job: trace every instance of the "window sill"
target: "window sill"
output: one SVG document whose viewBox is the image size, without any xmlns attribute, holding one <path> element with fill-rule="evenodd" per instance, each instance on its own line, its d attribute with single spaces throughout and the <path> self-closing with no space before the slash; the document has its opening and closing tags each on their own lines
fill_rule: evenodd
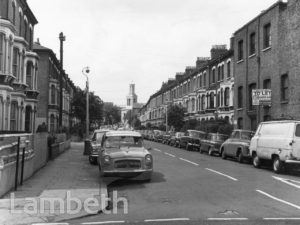
<svg viewBox="0 0 300 225">
<path fill-rule="evenodd" d="M 255 57 L 256 55 L 256 53 L 253 54 L 248 57 L 249 59 Z"/>
<path fill-rule="evenodd" d="M 238 61 L 237 60 L 237 64 L 243 63 L 245 61 L 242 59 Z"/>
<path fill-rule="evenodd" d="M 244 108 L 238 108 L 237 111 L 243 111 Z"/>
<path fill-rule="evenodd" d="M 266 52 L 270 50 L 271 50 L 271 46 L 267 47 L 262 50 L 262 52 Z"/>
<path fill-rule="evenodd" d="M 287 100 L 283 100 L 279 103 L 282 104 L 288 104 L 290 102 Z"/>
</svg>

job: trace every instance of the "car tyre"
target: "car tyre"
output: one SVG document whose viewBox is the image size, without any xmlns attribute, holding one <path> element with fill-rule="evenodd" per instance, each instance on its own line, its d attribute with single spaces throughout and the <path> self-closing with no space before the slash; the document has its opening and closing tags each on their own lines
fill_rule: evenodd
<svg viewBox="0 0 300 225">
<path fill-rule="evenodd" d="M 255 168 L 260 168 L 261 164 L 261 162 L 259 158 L 255 152 L 252 157 L 252 163 Z"/>
<path fill-rule="evenodd" d="M 199 153 L 202 154 L 203 152 L 202 148 L 200 147 L 199 149 Z"/>
<path fill-rule="evenodd" d="M 187 143 L 186 145 L 186 150 L 189 151 L 190 151 L 190 147 Z"/>
<path fill-rule="evenodd" d="M 239 163 L 243 163 L 244 160 L 243 157 L 241 150 L 239 150 L 237 154 L 237 160 Z"/>
<path fill-rule="evenodd" d="M 227 157 L 224 149 L 221 151 L 221 156 L 223 160 L 224 158 L 224 161 Z"/>
<path fill-rule="evenodd" d="M 283 172 L 284 168 L 284 164 L 280 159 L 278 156 L 275 156 L 273 159 L 273 165 L 272 165 L 273 167 L 273 171 L 278 174 Z"/>
<path fill-rule="evenodd" d="M 213 152 L 211 148 L 209 148 L 208 151 L 208 155 L 213 156 Z"/>
</svg>

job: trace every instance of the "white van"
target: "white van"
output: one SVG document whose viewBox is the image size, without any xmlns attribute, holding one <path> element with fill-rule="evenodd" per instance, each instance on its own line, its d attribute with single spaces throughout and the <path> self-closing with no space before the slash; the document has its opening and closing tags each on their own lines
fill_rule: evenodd
<svg viewBox="0 0 300 225">
<path fill-rule="evenodd" d="M 250 147 L 250 154 L 253 160 L 253 167 L 259 168 L 263 160 L 272 160 L 273 164 L 273 169 L 275 173 L 281 173 L 284 169 L 284 164 L 295 164 L 300 167 L 300 121 L 296 121 L 292 120 L 288 121 L 286 120 L 284 121 L 276 121 L 262 122 L 258 127 L 254 136 L 251 140 Z"/>
</svg>

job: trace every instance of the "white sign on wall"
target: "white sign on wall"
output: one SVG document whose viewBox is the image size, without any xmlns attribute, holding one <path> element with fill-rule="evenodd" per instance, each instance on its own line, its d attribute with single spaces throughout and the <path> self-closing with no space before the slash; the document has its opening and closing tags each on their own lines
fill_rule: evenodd
<svg viewBox="0 0 300 225">
<path fill-rule="evenodd" d="M 253 90 L 252 91 L 252 105 L 271 105 L 271 95 L 272 91 L 269 89 L 255 89 Z"/>
</svg>

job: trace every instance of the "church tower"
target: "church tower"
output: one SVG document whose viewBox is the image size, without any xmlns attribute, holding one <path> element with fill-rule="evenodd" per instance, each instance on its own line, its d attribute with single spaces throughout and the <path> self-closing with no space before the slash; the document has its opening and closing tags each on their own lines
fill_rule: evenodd
<svg viewBox="0 0 300 225">
<path fill-rule="evenodd" d="M 137 100 L 137 95 L 135 93 L 135 84 L 130 84 L 129 93 L 127 96 L 127 108 L 132 108 L 130 109 L 134 108 L 135 104 L 136 106 Z"/>
</svg>

